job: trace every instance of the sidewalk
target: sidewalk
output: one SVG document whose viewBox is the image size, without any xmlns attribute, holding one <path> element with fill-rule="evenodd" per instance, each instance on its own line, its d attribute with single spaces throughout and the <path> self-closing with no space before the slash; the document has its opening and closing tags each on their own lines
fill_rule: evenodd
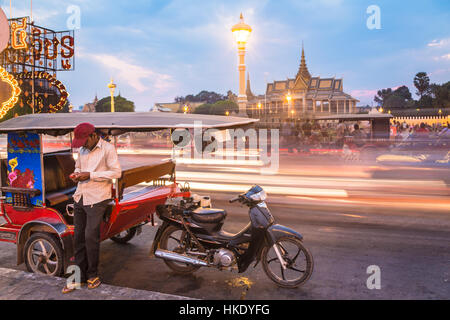
<svg viewBox="0 0 450 320">
<path fill-rule="evenodd" d="M 0 268 L 0 300 L 192 300 L 191 298 L 148 291 L 125 288 L 102 284 L 99 288 L 92 290 L 85 288 L 66 294 L 62 294 L 61 291 L 67 281 L 63 278 L 60 278 L 14 270 L 12 269 Z"/>
</svg>

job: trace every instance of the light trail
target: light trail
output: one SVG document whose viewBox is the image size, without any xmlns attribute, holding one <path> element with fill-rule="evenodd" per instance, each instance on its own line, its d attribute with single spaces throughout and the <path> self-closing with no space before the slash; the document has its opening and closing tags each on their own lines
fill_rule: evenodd
<svg viewBox="0 0 450 320">
<path fill-rule="evenodd" d="M 298 195 L 320 197 L 331 197 L 344 198 L 349 196 L 345 190 L 335 189 L 313 188 L 282 187 L 276 186 L 266 186 L 262 185 L 261 187 L 266 191 L 268 195 L 272 194 L 283 195 Z M 207 183 L 187 181 L 180 181 L 176 180 L 182 185 L 186 182 L 188 182 L 192 190 L 206 191 L 215 192 L 219 191 L 224 192 L 233 192 L 242 193 L 248 190 L 252 184 L 252 180 L 244 184 L 225 184 Z"/>
<path fill-rule="evenodd" d="M 422 190 L 424 187 L 439 190 L 448 190 L 444 181 L 428 180 L 398 180 L 376 179 L 354 179 L 330 177 L 315 177 L 293 176 L 284 175 L 280 176 L 270 176 L 246 174 L 241 174 L 241 168 L 236 168 L 232 174 L 228 173 L 210 172 L 186 171 L 177 171 L 177 177 L 180 178 L 199 181 L 231 182 L 242 181 L 251 181 L 252 184 L 272 184 L 297 187 L 301 185 L 306 186 L 322 187 L 353 188 L 357 189 L 366 188 L 370 186 L 381 187 L 398 187 L 403 186 L 410 190 L 414 187 L 418 187 Z"/>
</svg>

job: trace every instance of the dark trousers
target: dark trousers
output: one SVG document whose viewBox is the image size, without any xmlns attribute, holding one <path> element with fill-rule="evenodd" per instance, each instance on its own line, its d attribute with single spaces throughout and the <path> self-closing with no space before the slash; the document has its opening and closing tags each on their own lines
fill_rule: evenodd
<svg viewBox="0 0 450 320">
<path fill-rule="evenodd" d="M 81 198 L 79 202 L 74 202 L 74 236 L 75 264 L 80 268 L 81 274 L 81 281 L 85 283 L 87 279 L 98 277 L 99 249 L 100 251 L 100 227 L 105 211 L 110 200 L 106 200 L 102 202 L 92 205 L 83 206 L 83 199 Z"/>
</svg>

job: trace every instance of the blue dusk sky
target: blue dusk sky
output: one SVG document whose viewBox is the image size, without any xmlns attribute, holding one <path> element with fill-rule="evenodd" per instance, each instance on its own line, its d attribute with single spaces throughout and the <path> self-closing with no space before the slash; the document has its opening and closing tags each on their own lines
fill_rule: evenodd
<svg viewBox="0 0 450 320">
<path fill-rule="evenodd" d="M 344 78 L 344 91 L 361 100 L 360 105 L 371 104 L 378 89 L 406 85 L 414 95 L 413 78 L 417 72 L 426 71 L 434 84 L 450 81 L 450 0 L 422 0 L 249 0 L 229 1 L 207 0 L 69 0 L 33 0 L 33 17 L 36 24 L 58 31 L 67 30 L 71 14 L 67 9 L 73 5 L 80 7 L 80 28 L 76 30 L 76 71 L 58 73 L 58 78 L 67 86 L 72 104 L 77 107 L 93 100 L 97 92 L 99 98 L 109 95 L 107 84 L 112 76 L 123 96 L 135 102 L 137 111 L 147 111 L 157 102 L 171 102 L 175 97 L 198 93 L 202 90 L 214 91 L 223 94 L 230 90 L 236 93 L 238 89 L 237 50 L 230 28 L 237 23 L 242 11 L 245 20 L 253 29 L 246 56 L 247 69 L 250 74 L 252 92 L 263 95 L 267 82 L 295 77 L 299 67 L 302 41 L 304 42 L 307 65 L 312 76 Z M 367 22 L 370 16 L 366 9 L 373 4 L 380 8 L 381 29 L 368 29 Z M 30 0 L 12 0 L 12 16 L 30 16 Z M 10 0 L 1 0 L 1 4 L 6 15 L 10 17 Z"/>
</svg>

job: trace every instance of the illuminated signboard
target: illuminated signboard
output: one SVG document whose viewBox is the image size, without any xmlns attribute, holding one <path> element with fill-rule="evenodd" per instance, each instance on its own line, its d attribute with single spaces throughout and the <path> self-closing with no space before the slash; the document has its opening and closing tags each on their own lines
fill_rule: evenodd
<svg viewBox="0 0 450 320">
<path fill-rule="evenodd" d="M 21 17 L 4 21 L 5 29 L 9 28 L 9 37 L 7 46 L 0 55 L 0 64 L 8 74 L 12 74 L 17 83 L 7 82 L 4 76 L 0 82 L 0 120 L 4 117 L 9 110 L 14 107 L 6 118 L 29 113 L 50 113 L 60 111 L 68 102 L 68 93 L 65 87 L 56 77 L 56 71 L 70 71 L 75 69 L 75 42 L 73 30 L 58 32 L 30 23 L 30 17 Z M 14 85 L 19 85 L 18 91 L 14 89 L 8 89 Z M 6 94 L 15 91 L 14 100 L 11 95 Z"/>
<path fill-rule="evenodd" d="M 56 32 L 52 30 L 29 23 L 29 17 L 18 18 L 9 19 L 10 31 L 10 41 L 7 49 L 1 54 L 0 63 L 12 73 L 20 73 L 29 71 L 33 68 L 40 71 L 50 71 L 50 72 L 74 70 L 75 60 L 75 49 L 74 30 Z"/>
<path fill-rule="evenodd" d="M 4 117 L 9 110 L 17 103 L 21 90 L 19 86 L 18 81 L 2 67 L 0 67 L 0 119 Z"/>
<path fill-rule="evenodd" d="M 35 113 L 53 113 L 62 109 L 66 103 L 69 95 L 64 85 L 52 75 L 47 72 L 35 72 L 34 77 L 34 82 L 36 87 L 34 95 Z M 19 105 L 22 109 L 27 105 L 32 105 L 33 101 L 32 92 L 33 75 L 30 71 L 26 73 L 21 73 L 16 75 L 17 80 L 22 89 L 22 94 L 19 100 Z"/>
</svg>

